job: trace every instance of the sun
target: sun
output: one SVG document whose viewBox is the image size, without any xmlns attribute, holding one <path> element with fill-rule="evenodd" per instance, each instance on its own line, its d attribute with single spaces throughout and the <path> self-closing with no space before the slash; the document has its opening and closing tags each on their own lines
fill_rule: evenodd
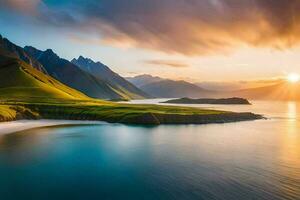
<svg viewBox="0 0 300 200">
<path fill-rule="evenodd" d="M 289 75 L 288 73 L 287 80 L 292 83 L 296 83 L 300 81 L 300 75 L 296 73 L 290 73 Z"/>
</svg>

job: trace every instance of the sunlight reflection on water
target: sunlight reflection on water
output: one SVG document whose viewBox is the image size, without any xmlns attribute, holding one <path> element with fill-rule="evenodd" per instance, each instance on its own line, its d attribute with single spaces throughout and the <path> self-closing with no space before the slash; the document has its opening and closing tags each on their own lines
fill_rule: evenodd
<svg viewBox="0 0 300 200">
<path fill-rule="evenodd" d="M 298 113 L 299 109 L 298 103 L 292 102 L 254 102 L 252 106 L 235 106 L 230 109 L 237 111 L 249 111 L 265 114 L 269 119 L 248 122 L 208 125 L 160 126 L 147 127 L 139 126 L 129 126 L 114 124 L 104 124 L 97 126 L 48 128 L 25 131 L 0 137 L 0 192 L 4 199 L 56 199 L 60 198 L 83 199 L 107 198 L 126 199 L 244 199 L 299 199 L 300 193 L 300 126 Z M 215 106 L 215 108 L 228 110 L 229 106 Z"/>
</svg>

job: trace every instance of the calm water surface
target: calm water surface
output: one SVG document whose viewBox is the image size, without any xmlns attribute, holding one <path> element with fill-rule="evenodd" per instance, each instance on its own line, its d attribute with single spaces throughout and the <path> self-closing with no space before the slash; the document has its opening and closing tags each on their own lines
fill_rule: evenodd
<svg viewBox="0 0 300 200">
<path fill-rule="evenodd" d="M 4 200 L 19 199 L 223 199 L 227 200 L 258 199 L 300 199 L 300 104 L 292 102 L 255 102 L 250 106 L 218 106 L 213 108 L 241 111 L 251 111 L 262 114 L 270 118 L 269 120 L 212 125 L 164 126 L 149 127 L 112 124 L 34 129 L 6 135 L 0 135 L 0 198 Z M 149 103 L 159 102 L 156 100 Z"/>
</svg>

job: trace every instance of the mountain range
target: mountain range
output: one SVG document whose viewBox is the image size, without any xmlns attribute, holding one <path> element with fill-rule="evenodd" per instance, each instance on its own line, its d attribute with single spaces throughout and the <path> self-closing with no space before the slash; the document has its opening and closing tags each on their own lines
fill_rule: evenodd
<svg viewBox="0 0 300 200">
<path fill-rule="evenodd" d="M 179 98 L 183 97 L 198 98 L 221 98 L 238 97 L 250 99 L 277 100 L 300 100 L 300 83 L 288 83 L 285 81 L 278 82 L 260 87 L 239 90 L 213 91 L 185 81 L 181 81 L 166 79 L 149 75 L 142 75 L 126 79 L 114 72 L 107 66 L 100 62 L 96 62 L 88 58 L 80 56 L 76 59 L 69 61 L 60 57 L 50 49 L 43 51 L 37 49 L 33 47 L 27 46 L 23 48 L 16 45 L 0 35 L 1 77 L 0 88 L 3 90 L 1 95 L 5 95 L 4 86 L 14 88 L 17 90 L 12 90 L 16 96 L 22 95 L 20 88 L 22 84 L 31 90 L 33 97 L 41 92 L 44 93 L 50 93 L 54 92 L 52 96 L 60 96 L 58 93 L 67 98 L 75 98 L 80 96 L 80 98 L 88 98 L 90 97 L 102 99 L 137 99 L 153 97 L 162 98 Z M 14 74 L 16 80 L 14 80 L 10 74 Z M 14 81 L 21 84 L 13 85 Z M 35 89 L 42 88 L 42 91 Z"/>
<path fill-rule="evenodd" d="M 0 35 L 0 53 L 3 55 L 7 55 L 21 60 L 47 75 L 49 75 L 62 83 L 81 92 L 90 97 L 104 99 L 140 99 L 150 97 L 147 94 L 114 72 L 107 66 L 99 62 L 95 62 L 90 59 L 85 59 L 81 56 L 77 59 L 73 59 L 73 63 L 60 57 L 50 49 L 43 51 L 30 46 L 21 47 L 16 45 Z"/>
<path fill-rule="evenodd" d="M 194 84 L 184 81 L 181 80 L 177 81 L 168 79 L 164 79 L 159 77 L 155 77 L 150 75 L 139 75 L 139 76 L 128 78 L 126 79 L 137 86 L 142 90 L 154 97 L 161 98 L 170 98 L 191 97 L 189 98 L 212 97 L 216 95 L 215 91 L 210 91 L 202 88 Z"/>
<path fill-rule="evenodd" d="M 126 77 L 127 80 L 138 87 L 141 87 L 145 85 L 157 82 L 164 80 L 167 80 L 162 78 L 161 77 L 149 75 L 147 74 L 142 74 L 144 75 L 140 75 L 133 77 Z"/>
<path fill-rule="evenodd" d="M 61 82 L 73 88 L 78 90 L 91 97 L 96 98 L 109 99 L 122 98 L 122 96 L 107 83 L 104 81 L 82 70 L 77 66 L 69 61 L 65 59 L 61 58 L 57 55 L 50 49 L 43 51 L 37 49 L 33 47 L 26 46 L 24 49 L 27 52 L 40 62 L 44 67 L 48 73 L 50 75 Z"/>
<path fill-rule="evenodd" d="M 76 65 L 82 70 L 86 72 L 100 80 L 102 80 L 109 84 L 116 91 L 125 98 L 132 99 L 140 99 L 146 97 L 150 97 L 150 96 L 134 85 L 121 76 L 114 72 L 107 66 L 100 62 L 95 62 L 92 60 L 88 58 L 84 58 L 83 56 L 79 56 L 78 59 L 74 58 L 71 62 Z"/>
<path fill-rule="evenodd" d="M 257 86 L 249 88 L 243 89 L 237 89 L 238 87 L 231 86 L 219 84 L 219 85 L 214 84 L 214 87 L 207 87 L 210 88 L 220 88 L 217 90 L 210 90 L 206 88 L 198 86 L 200 85 L 204 86 L 209 84 L 207 83 L 191 83 L 184 81 L 177 81 L 166 79 L 145 74 L 138 76 L 127 78 L 127 80 L 134 84 L 144 91 L 153 96 L 160 98 L 180 98 L 184 97 L 195 98 L 201 98 L 205 97 L 212 98 L 227 98 L 236 97 L 245 98 L 253 100 L 269 100 L 292 101 L 300 101 L 300 83 L 289 83 L 285 80 L 277 81 L 269 82 L 271 81 L 260 82 L 262 86 Z"/>
<path fill-rule="evenodd" d="M 141 86 L 140 88 L 151 95 L 156 97 L 163 98 L 171 98 L 186 97 L 197 98 L 202 97 L 200 98 L 206 97 L 210 97 L 214 95 L 214 92 L 206 90 L 195 85 L 187 82 L 185 81 L 163 80 L 162 81 L 156 82 Z"/>
</svg>

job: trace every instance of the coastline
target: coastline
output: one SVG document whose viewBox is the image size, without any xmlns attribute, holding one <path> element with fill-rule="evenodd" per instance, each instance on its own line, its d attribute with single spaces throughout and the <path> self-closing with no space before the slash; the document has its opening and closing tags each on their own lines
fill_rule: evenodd
<svg viewBox="0 0 300 200">
<path fill-rule="evenodd" d="M 56 120 L 70 120 L 95 121 L 136 125 L 154 125 L 169 124 L 173 125 L 188 124 L 201 124 L 224 123 L 265 119 L 262 115 L 251 113 L 253 112 L 235 112 L 219 110 L 198 108 L 175 106 L 168 106 L 145 104 L 119 104 L 108 102 L 96 103 L 90 102 L 76 102 L 54 103 L 25 103 L 7 102 L 4 104 L 0 105 L 0 122 L 22 120 L 39 120 L 43 119 Z"/>
<path fill-rule="evenodd" d="M 63 125 L 96 125 L 105 124 L 105 122 L 97 121 L 90 121 L 70 120 L 53 120 L 41 119 L 39 120 L 20 120 L 5 122 L 0 122 L 0 136 L 3 135 L 21 131 L 37 128 L 47 127 Z"/>
</svg>

